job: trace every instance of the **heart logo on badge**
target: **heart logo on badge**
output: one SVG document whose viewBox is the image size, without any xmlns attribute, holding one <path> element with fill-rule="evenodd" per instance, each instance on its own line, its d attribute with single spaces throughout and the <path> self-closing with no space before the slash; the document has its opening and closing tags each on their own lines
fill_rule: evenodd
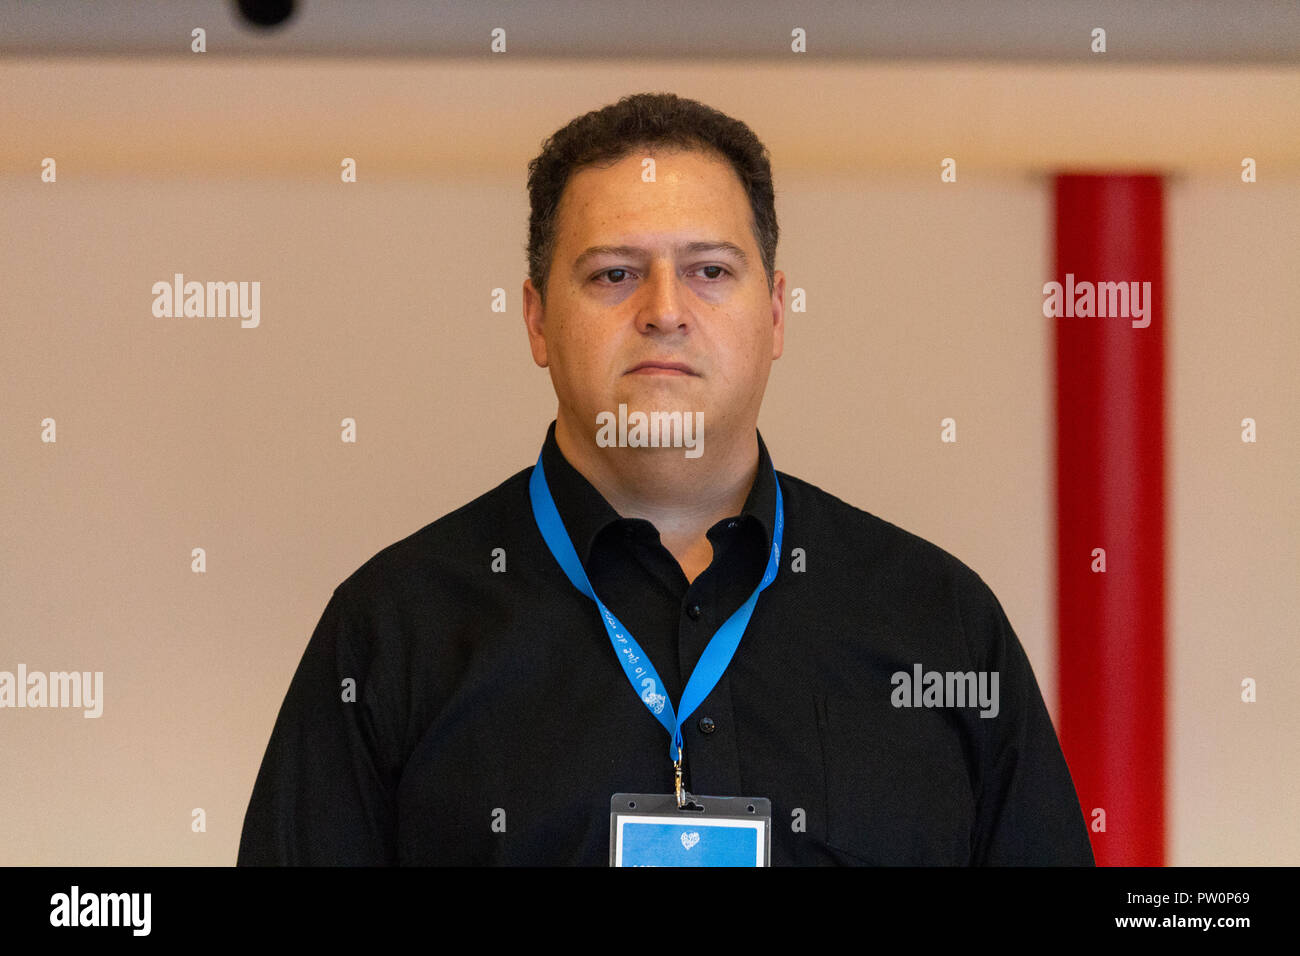
<svg viewBox="0 0 1300 956">
<path fill-rule="evenodd" d="M 700 836 L 698 832 L 682 832 L 680 839 L 685 849 L 689 850 L 699 842 Z"/>
</svg>

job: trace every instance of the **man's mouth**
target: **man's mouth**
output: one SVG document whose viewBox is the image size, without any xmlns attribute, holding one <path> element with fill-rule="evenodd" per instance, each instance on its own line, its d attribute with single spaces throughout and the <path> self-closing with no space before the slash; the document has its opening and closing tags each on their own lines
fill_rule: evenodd
<svg viewBox="0 0 1300 956">
<path fill-rule="evenodd" d="M 684 363 L 668 361 L 647 361 L 638 364 L 628 370 L 627 374 L 668 375 L 698 375 L 695 371 Z"/>
</svg>

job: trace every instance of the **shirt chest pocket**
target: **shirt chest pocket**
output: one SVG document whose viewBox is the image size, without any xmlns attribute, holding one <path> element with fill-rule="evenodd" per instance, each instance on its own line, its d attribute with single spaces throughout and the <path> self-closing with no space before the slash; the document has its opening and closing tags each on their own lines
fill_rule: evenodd
<svg viewBox="0 0 1300 956">
<path fill-rule="evenodd" d="M 968 865 L 974 840 L 975 806 L 969 762 L 978 746 L 969 740 L 960 717 L 942 709 L 892 707 L 886 694 L 881 701 L 819 696 L 815 701 L 825 775 L 825 842 L 847 862 L 874 865 Z"/>
</svg>

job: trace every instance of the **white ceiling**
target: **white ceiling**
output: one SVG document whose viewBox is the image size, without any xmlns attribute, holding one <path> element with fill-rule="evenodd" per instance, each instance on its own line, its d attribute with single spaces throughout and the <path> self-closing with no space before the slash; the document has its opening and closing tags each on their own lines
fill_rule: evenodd
<svg viewBox="0 0 1300 956">
<path fill-rule="evenodd" d="M 1300 64 L 1300 0 L 984 0 L 975 3 L 922 0 L 716 0 L 709 2 L 627 0 L 299 0 L 294 17 L 277 29 L 245 26 L 227 0 L 0 0 L 0 56 L 189 54 L 191 29 L 205 28 L 208 55 L 305 55 L 409 57 L 488 57 L 492 30 L 505 29 L 508 57 L 585 58 L 640 56 L 710 61 L 789 57 L 791 29 L 807 30 L 807 57 L 838 60 L 903 58 L 1075 62 L 1102 59 L 1089 48 L 1093 27 L 1107 30 L 1107 62 Z"/>
</svg>

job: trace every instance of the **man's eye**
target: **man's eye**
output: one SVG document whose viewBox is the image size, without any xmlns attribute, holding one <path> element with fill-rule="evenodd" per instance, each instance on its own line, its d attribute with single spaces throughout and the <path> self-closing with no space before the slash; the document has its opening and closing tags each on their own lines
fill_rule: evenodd
<svg viewBox="0 0 1300 956">
<path fill-rule="evenodd" d="M 624 279 L 630 274 L 630 270 L 619 268 L 611 268 L 598 273 L 593 278 L 598 279 L 605 278 L 609 284 L 623 284 Z M 725 267 L 717 265 L 702 266 L 698 271 L 702 273 L 713 271 L 704 277 L 713 281 L 719 280 L 728 273 Z"/>
</svg>

